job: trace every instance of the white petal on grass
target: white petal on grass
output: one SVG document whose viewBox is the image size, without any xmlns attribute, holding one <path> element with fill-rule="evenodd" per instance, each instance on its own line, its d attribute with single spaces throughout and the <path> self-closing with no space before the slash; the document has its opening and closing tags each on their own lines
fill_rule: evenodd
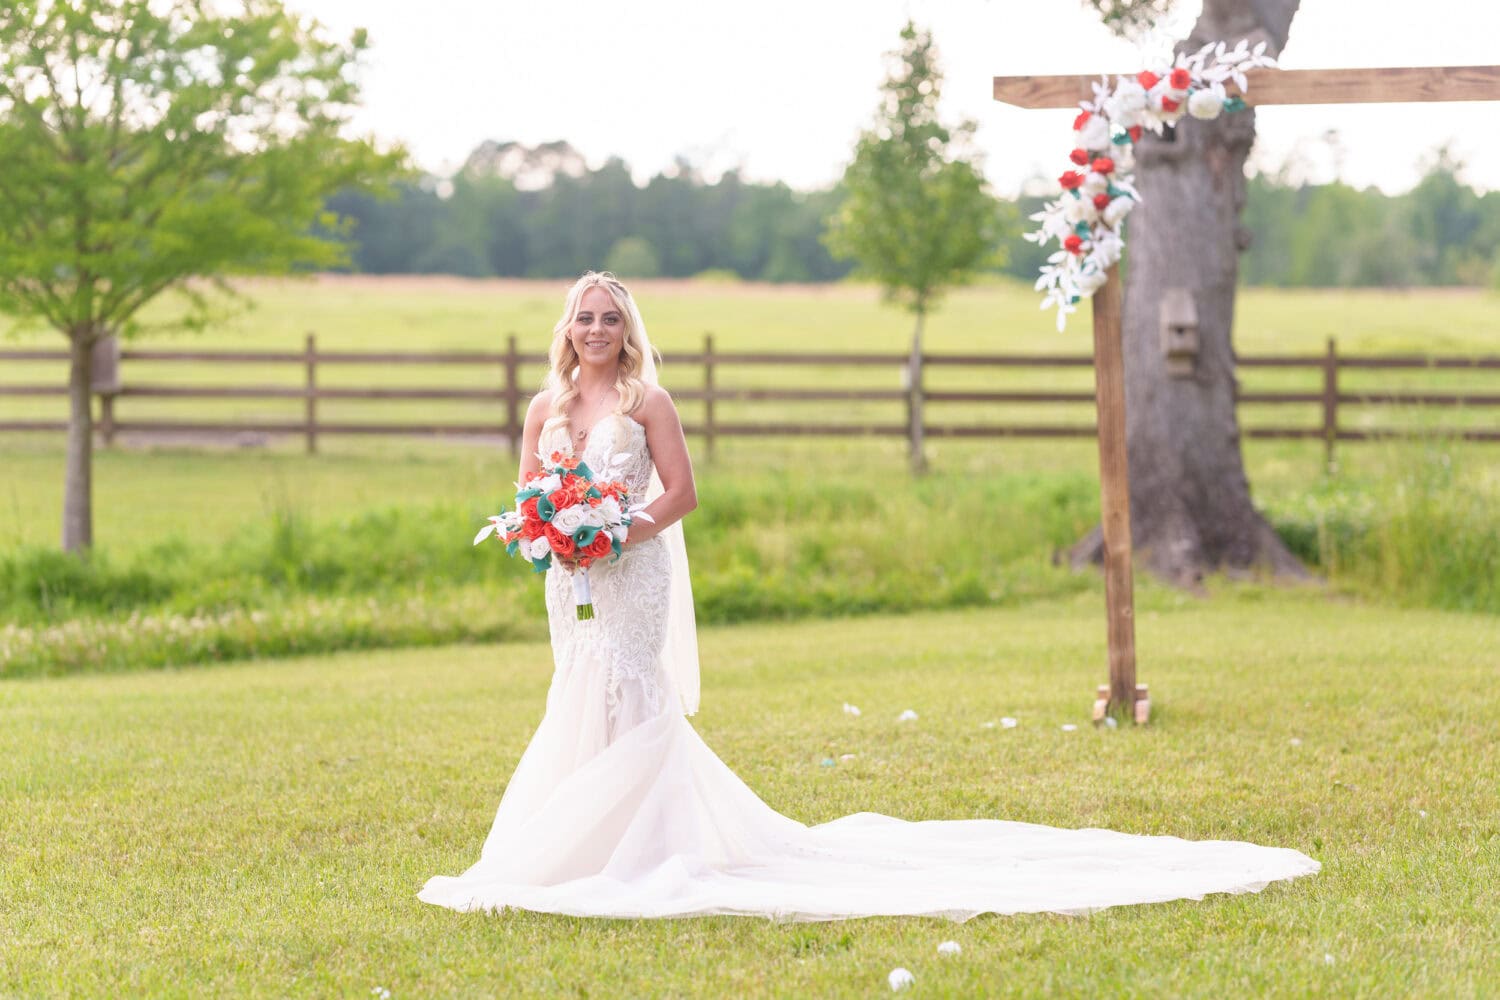
<svg viewBox="0 0 1500 1000">
<path fill-rule="evenodd" d="M 894 991 L 899 991 L 912 985 L 915 981 L 914 975 L 904 967 L 899 967 L 892 970 L 888 976 L 889 987 Z"/>
<path fill-rule="evenodd" d="M 840 755 L 839 760 L 842 761 L 848 761 L 856 759 L 856 755 L 851 753 L 850 753 Z"/>
<path fill-rule="evenodd" d="M 1000 720 L 1000 725 L 1004 728 L 1008 729 L 1015 728 L 1018 724 L 1018 720 L 1011 717 L 1005 717 Z"/>
<path fill-rule="evenodd" d="M 1302 743 L 1301 739 L 1294 737 L 1289 740 L 1290 745 L 1295 746 L 1300 746 Z"/>
<path fill-rule="evenodd" d="M 949 940 L 941 943 L 937 946 L 938 953 L 942 955 L 955 955 L 961 953 L 961 947 L 958 942 Z"/>
<path fill-rule="evenodd" d="M 845 714 L 857 717 L 861 715 L 861 710 L 856 706 L 846 702 L 843 705 L 843 711 Z"/>
<path fill-rule="evenodd" d="M 1111 729 L 1118 728 L 1118 720 L 1111 716 L 1106 716 L 1104 720 L 1106 726 Z"/>
<path fill-rule="evenodd" d="M 914 710 L 908 709 L 902 712 L 898 717 L 898 721 L 913 721 L 918 719 L 918 715 Z"/>
<path fill-rule="evenodd" d="M 1065 732 L 1069 732 L 1076 731 L 1078 727 L 1076 724 L 1068 724 L 1063 724 L 1060 729 Z"/>
<path fill-rule="evenodd" d="M 993 721 L 988 721 L 983 723 L 981 728 L 992 729 L 996 727 L 997 723 Z"/>
</svg>

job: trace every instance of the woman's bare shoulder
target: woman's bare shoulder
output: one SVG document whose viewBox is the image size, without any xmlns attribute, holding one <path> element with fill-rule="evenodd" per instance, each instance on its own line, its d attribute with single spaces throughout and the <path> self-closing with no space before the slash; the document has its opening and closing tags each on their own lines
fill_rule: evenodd
<svg viewBox="0 0 1500 1000">
<path fill-rule="evenodd" d="M 550 411 L 553 397 L 553 389 L 543 389 L 531 398 L 528 408 L 528 415 L 538 411 L 545 412 Z"/>
<path fill-rule="evenodd" d="M 650 426 L 653 420 L 665 417 L 669 414 L 675 415 L 675 405 L 667 390 L 658 385 L 648 385 L 642 400 L 633 415 L 643 426 Z"/>
</svg>

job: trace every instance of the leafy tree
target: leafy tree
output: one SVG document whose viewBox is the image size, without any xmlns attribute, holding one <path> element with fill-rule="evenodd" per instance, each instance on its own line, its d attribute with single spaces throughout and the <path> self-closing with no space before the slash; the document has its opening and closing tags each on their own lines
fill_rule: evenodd
<svg viewBox="0 0 1500 1000">
<path fill-rule="evenodd" d="M 242 0 L 231 15 L 218 13 L 200 0 L 12 0 L 0 9 L 0 295 L 0 310 L 33 327 L 51 327 L 66 335 L 71 346 L 70 401 L 62 543 L 70 551 L 91 545 L 91 349 L 104 337 L 138 332 L 140 309 L 170 290 L 186 297 L 185 326 L 201 326 L 211 314 L 205 283 L 229 293 L 228 276 L 338 265 L 346 259 L 345 246 L 327 235 L 339 223 L 324 210 L 325 198 L 342 189 L 371 187 L 398 173 L 403 155 L 339 137 L 358 89 L 350 73 L 367 40 L 361 31 L 346 42 L 334 41 L 284 9 L 280 0 Z"/>
<path fill-rule="evenodd" d="M 661 271 L 659 256 L 653 246 L 646 240 L 640 237 L 630 236 L 617 241 L 611 249 L 605 259 L 605 268 L 623 279 L 653 278 L 659 276 Z"/>
<path fill-rule="evenodd" d="M 975 125 L 967 121 L 951 129 L 940 123 L 937 113 L 941 82 L 931 35 L 909 21 L 903 29 L 895 69 L 882 86 L 883 96 L 874 127 L 862 133 L 842 181 L 847 196 L 830 223 L 826 241 L 836 256 L 856 258 L 859 271 L 878 282 L 887 300 L 899 302 L 916 316 L 913 351 L 919 353 L 924 319 L 943 289 L 970 279 L 980 268 L 999 262 L 998 242 L 1002 234 L 1002 213 L 977 166 L 964 156 Z M 913 468 L 923 467 L 919 441 L 913 441 Z"/>
</svg>

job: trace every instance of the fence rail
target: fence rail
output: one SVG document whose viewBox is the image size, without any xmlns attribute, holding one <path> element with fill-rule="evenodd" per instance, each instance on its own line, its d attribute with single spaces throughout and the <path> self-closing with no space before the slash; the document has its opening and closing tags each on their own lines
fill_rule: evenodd
<svg viewBox="0 0 1500 1000">
<path fill-rule="evenodd" d="M 302 351 L 122 349 L 108 341 L 95 355 L 95 392 L 100 402 L 99 433 L 107 447 L 118 433 L 220 433 L 253 432 L 302 436 L 313 453 L 320 435 L 500 435 L 515 447 L 521 434 L 522 367 L 546 364 L 545 355 L 521 352 L 513 335 L 503 352 L 324 351 L 309 333 Z M 778 352 L 718 351 L 711 334 L 705 336 L 702 352 L 672 353 L 668 359 L 677 370 L 694 365 L 702 370 L 702 387 L 675 389 L 676 399 L 702 403 L 703 421 L 686 425 L 687 433 L 702 436 L 710 455 L 717 438 L 759 436 L 904 436 L 916 446 L 923 438 L 1087 438 L 1095 435 L 1095 425 L 930 423 L 923 406 L 930 403 L 1037 405 L 1093 403 L 1093 390 L 960 390 L 928 388 L 926 368 L 1091 368 L 1089 355 Z M 1315 425 L 1241 428 L 1249 439 L 1323 439 L 1330 462 L 1335 442 L 1437 433 L 1468 441 L 1500 442 L 1500 430 L 1490 427 L 1377 430 L 1339 426 L 1342 406 L 1500 407 L 1500 392 L 1451 392 L 1340 388 L 1340 373 L 1347 370 L 1500 370 L 1500 356 L 1341 356 L 1331 338 L 1323 355 L 1254 355 L 1237 359 L 1240 369 L 1304 369 L 1322 373 L 1319 391 L 1238 392 L 1238 405 L 1319 405 L 1322 419 Z M 302 419 L 198 420 L 122 419 L 115 410 L 124 400 L 151 399 L 302 399 Z M 320 385 L 319 369 L 331 365 L 450 365 L 497 367 L 495 385 L 481 388 Z M 181 385 L 125 381 L 119 373 L 132 361 L 301 366 L 302 384 Z M 480 401 L 500 404 L 499 419 L 491 422 L 405 422 L 329 420 L 318 413 L 320 401 Z M 722 369 L 737 366 L 892 368 L 901 374 L 901 388 L 744 387 L 719 384 Z M 766 403 L 879 402 L 907 404 L 904 420 L 831 423 L 725 421 L 717 405 Z M 0 349 L 0 362 L 68 361 L 69 352 L 60 350 Z M 0 384 L 0 397 L 67 396 L 66 385 Z M 62 431 L 68 426 L 62 419 L 0 419 L 0 431 Z"/>
</svg>

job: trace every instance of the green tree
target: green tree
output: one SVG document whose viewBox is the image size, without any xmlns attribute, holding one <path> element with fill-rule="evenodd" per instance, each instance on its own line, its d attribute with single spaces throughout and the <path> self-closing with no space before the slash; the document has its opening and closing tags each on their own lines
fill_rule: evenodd
<svg viewBox="0 0 1500 1000">
<path fill-rule="evenodd" d="M 834 255 L 856 259 L 858 272 L 877 281 L 887 300 L 900 303 L 916 316 L 912 350 L 919 353 L 924 319 L 944 289 L 967 281 L 982 267 L 1000 264 L 998 246 L 1003 230 L 1001 205 L 989 192 L 983 174 L 968 153 L 975 124 L 967 121 L 951 129 L 940 123 L 937 112 L 942 79 L 930 33 L 908 22 L 901 32 L 902 46 L 895 54 L 896 66 L 881 88 L 884 93 L 873 128 L 862 132 L 842 182 L 847 197 L 832 218 L 825 238 Z M 913 469 L 923 468 L 920 439 L 913 440 Z"/>
<path fill-rule="evenodd" d="M 625 279 L 638 279 L 659 277 L 661 271 L 660 258 L 653 246 L 648 240 L 637 236 L 629 236 L 618 240 L 610 250 L 605 259 L 605 269 Z"/>
<path fill-rule="evenodd" d="M 229 276 L 338 265 L 347 259 L 345 245 L 330 237 L 343 227 L 323 206 L 335 191 L 373 188 L 401 171 L 403 155 L 339 136 L 358 91 L 351 72 L 366 42 L 363 31 L 339 42 L 285 10 L 280 0 L 241 0 L 231 13 L 218 13 L 202 0 L 11 0 L 0 9 L 0 290 L 0 310 L 31 326 L 61 331 L 71 343 L 70 400 L 62 542 L 69 551 L 92 544 L 92 417 L 90 404 L 92 348 L 105 337 L 138 333 L 140 309 L 170 290 L 183 294 L 187 305 L 181 325 L 200 329 L 215 308 L 232 299 Z M 204 288 L 216 287 L 229 296 L 211 301 Z"/>
</svg>

